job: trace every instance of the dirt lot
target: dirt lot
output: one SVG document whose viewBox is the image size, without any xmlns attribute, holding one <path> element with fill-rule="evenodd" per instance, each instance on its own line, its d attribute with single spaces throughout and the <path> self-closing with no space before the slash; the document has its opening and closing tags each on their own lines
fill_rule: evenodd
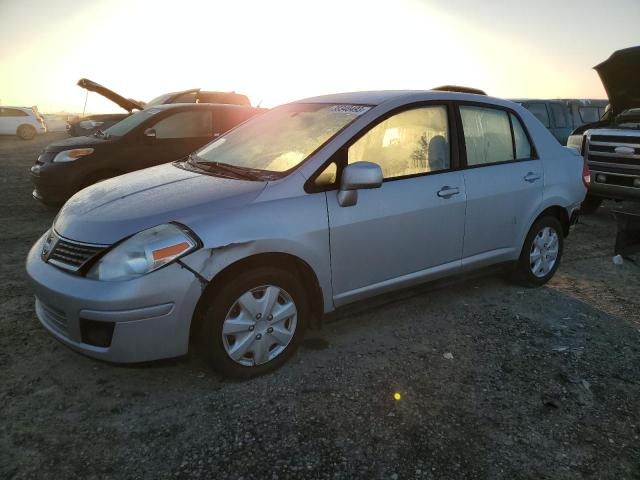
<svg viewBox="0 0 640 480">
<path fill-rule="evenodd" d="M 196 356 L 135 366 L 115 366 L 86 358 L 57 343 L 37 322 L 23 264 L 30 245 L 50 226 L 56 212 L 31 200 L 28 170 L 40 148 L 65 134 L 50 134 L 29 142 L 0 137 L 0 163 L 2 172 L 0 327 L 0 478 L 85 478 L 336 479 L 340 478 L 443 479 L 639 479 L 640 475 L 640 267 L 628 261 L 618 267 L 611 262 L 615 225 L 607 208 L 581 222 L 568 239 L 563 263 L 555 279 L 545 288 L 526 290 L 513 286 L 497 275 L 468 279 L 443 288 L 422 288 L 387 296 L 332 314 L 323 330 L 309 338 L 291 362 L 275 373 L 246 382 L 230 382 L 211 372 Z"/>
</svg>

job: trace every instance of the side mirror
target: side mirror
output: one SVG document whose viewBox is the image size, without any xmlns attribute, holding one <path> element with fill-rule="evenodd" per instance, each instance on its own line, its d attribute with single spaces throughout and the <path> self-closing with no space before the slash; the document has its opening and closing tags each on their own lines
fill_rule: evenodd
<svg viewBox="0 0 640 480">
<path fill-rule="evenodd" d="M 147 128 L 143 133 L 144 138 L 148 140 L 154 140 L 156 137 L 156 133 L 155 129 L 151 128 Z"/>
<path fill-rule="evenodd" d="M 382 185 L 383 179 L 382 169 L 376 163 L 361 161 L 348 165 L 343 169 L 340 188 L 338 192 L 338 203 L 343 207 L 352 206 L 357 203 L 357 190 L 378 188 Z"/>
</svg>

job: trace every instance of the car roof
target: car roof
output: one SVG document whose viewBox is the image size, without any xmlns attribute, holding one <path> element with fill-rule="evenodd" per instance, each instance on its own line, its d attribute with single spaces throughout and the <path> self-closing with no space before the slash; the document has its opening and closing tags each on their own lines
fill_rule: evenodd
<svg viewBox="0 0 640 480">
<path fill-rule="evenodd" d="M 465 93 L 446 91 L 422 90 L 380 90 L 378 91 L 366 91 L 341 93 L 311 97 L 299 100 L 293 103 L 342 103 L 366 105 L 381 105 L 387 102 L 396 101 L 402 101 L 405 103 L 434 100 L 448 100 L 471 101 L 483 103 L 489 103 L 507 106 L 509 102 L 505 100 L 478 94 Z"/>
<path fill-rule="evenodd" d="M 226 104 L 202 103 L 175 103 L 171 104 L 166 104 L 154 105 L 147 110 L 161 110 L 186 109 L 202 109 L 225 108 L 238 108 L 242 109 L 251 108 L 255 108 L 253 107 L 244 105 Z"/>
<path fill-rule="evenodd" d="M 518 99 L 510 99 L 510 101 L 518 103 L 534 102 L 541 103 L 563 103 L 563 101 L 559 99 L 546 99 L 524 98 L 520 98 Z"/>
<path fill-rule="evenodd" d="M 7 108 L 24 110 L 28 110 L 32 112 L 33 107 L 14 106 L 0 105 L 0 108 Z"/>
</svg>

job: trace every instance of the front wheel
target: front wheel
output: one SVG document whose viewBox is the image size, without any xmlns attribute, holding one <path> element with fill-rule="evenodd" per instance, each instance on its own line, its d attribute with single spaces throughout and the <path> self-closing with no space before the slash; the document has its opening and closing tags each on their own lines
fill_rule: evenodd
<svg viewBox="0 0 640 480">
<path fill-rule="evenodd" d="M 213 367 L 223 374 L 238 378 L 248 378 L 266 373 L 279 367 L 295 352 L 303 335 L 309 313 L 308 302 L 300 281 L 288 271 L 272 268 L 260 267 L 235 276 L 224 285 L 208 300 L 200 341 Z"/>
<path fill-rule="evenodd" d="M 516 269 L 515 275 L 517 282 L 525 286 L 534 287 L 543 285 L 551 279 L 559 266 L 563 250 L 563 240 L 562 227 L 558 219 L 552 216 L 546 216 L 537 220 L 531 228 L 525 240 Z"/>
</svg>

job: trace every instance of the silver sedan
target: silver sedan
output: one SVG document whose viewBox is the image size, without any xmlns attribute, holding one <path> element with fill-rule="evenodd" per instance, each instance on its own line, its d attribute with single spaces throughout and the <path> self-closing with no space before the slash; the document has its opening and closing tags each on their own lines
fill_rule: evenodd
<svg viewBox="0 0 640 480">
<path fill-rule="evenodd" d="M 138 362 L 187 354 L 191 344 L 198 345 L 217 370 L 229 375 L 245 378 L 275 369 L 292 355 L 308 327 L 334 308 L 388 291 L 498 263 L 511 266 L 517 281 L 529 286 L 543 285 L 559 267 L 564 239 L 575 221 L 589 181 L 589 173 L 582 157 L 560 145 L 528 111 L 513 103 L 477 94 L 442 91 L 385 91 L 340 94 L 311 98 L 281 106 L 252 119 L 180 161 L 110 179 L 79 192 L 64 205 L 51 228 L 35 243 L 27 259 L 27 271 L 33 282 L 38 319 L 58 340 L 87 355 L 115 362 Z"/>
</svg>

